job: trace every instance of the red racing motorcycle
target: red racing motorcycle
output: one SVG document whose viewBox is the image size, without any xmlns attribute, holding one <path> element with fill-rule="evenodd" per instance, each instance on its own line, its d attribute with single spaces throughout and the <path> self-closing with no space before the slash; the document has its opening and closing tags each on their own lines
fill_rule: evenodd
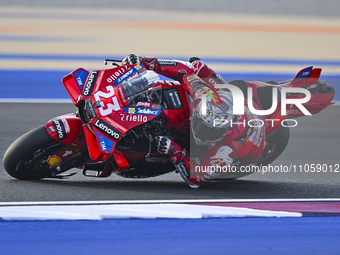
<svg viewBox="0 0 340 255">
<path fill-rule="evenodd" d="M 113 61 L 116 67 L 111 69 L 90 71 L 80 68 L 65 76 L 62 81 L 72 101 L 77 108 L 77 112 L 53 118 L 44 125 L 30 131 L 25 134 L 12 143 L 4 155 L 4 167 L 8 174 L 15 178 L 22 180 L 30 180 L 46 178 L 63 178 L 74 174 L 62 174 L 72 168 L 80 168 L 85 176 L 96 177 L 107 177 L 114 173 L 127 178 L 145 178 L 161 175 L 176 170 L 168 155 L 159 154 L 154 136 L 169 136 L 190 154 L 190 96 L 183 88 L 179 82 L 162 80 L 155 72 L 147 70 L 141 65 L 132 65 L 120 66 Z M 279 83 L 273 82 L 247 82 L 239 80 L 229 82 L 241 89 L 245 96 L 248 92 L 247 87 L 252 88 L 254 102 L 262 109 L 268 109 L 272 104 L 272 87 L 305 87 L 312 93 L 311 101 L 303 105 L 313 114 L 319 112 L 330 105 L 335 93 L 334 88 L 325 82 L 318 80 L 322 69 L 309 67 L 302 70 L 291 80 Z M 289 138 L 289 128 L 283 128 L 280 121 L 273 124 L 267 131 L 265 137 L 266 145 L 261 160 L 257 163 L 263 165 L 271 163 L 280 155 L 287 145 Z M 304 115 L 293 105 L 287 111 L 287 115 L 281 116 L 279 107 L 269 118 L 282 120 Z M 251 173 L 233 174 L 229 178 L 237 178 Z M 287 95 L 292 98 L 300 98 L 300 93 Z"/>
</svg>

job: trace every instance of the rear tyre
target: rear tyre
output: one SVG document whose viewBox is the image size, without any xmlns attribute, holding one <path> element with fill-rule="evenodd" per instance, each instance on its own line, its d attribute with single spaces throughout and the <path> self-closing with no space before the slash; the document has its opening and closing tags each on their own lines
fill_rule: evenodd
<svg viewBox="0 0 340 255">
<path fill-rule="evenodd" d="M 284 127 L 280 125 L 280 127 L 276 130 L 274 134 L 270 136 L 266 139 L 267 144 L 262 155 L 262 159 L 256 164 L 261 165 L 267 165 L 271 163 L 280 156 L 287 146 L 289 141 L 290 135 L 290 131 L 289 127 Z"/>
<path fill-rule="evenodd" d="M 28 132 L 20 137 L 11 144 L 5 153 L 3 160 L 4 167 L 7 173 L 13 177 L 22 180 L 36 180 L 48 177 L 52 177 L 52 168 L 47 164 L 47 159 L 50 155 L 54 155 L 64 149 L 65 145 L 51 138 L 47 132 L 45 126 L 41 126 Z"/>
</svg>

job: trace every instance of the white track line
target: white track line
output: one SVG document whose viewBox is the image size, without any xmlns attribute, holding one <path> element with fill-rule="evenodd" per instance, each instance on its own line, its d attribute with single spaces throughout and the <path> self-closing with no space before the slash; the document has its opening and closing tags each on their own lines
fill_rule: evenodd
<svg viewBox="0 0 340 255">
<path fill-rule="evenodd" d="M 39 206 L 10 206 L 0 207 L 0 218 L 7 221 L 26 220 L 90 220 L 113 219 L 131 218 L 148 219 L 166 218 L 179 219 L 191 219 L 214 218 L 241 217 L 302 217 L 302 213 L 298 212 L 292 212 L 265 210 L 233 207 L 207 206 L 203 205 L 177 204 L 171 204 L 122 204 L 100 205 L 81 205 Z"/>
<path fill-rule="evenodd" d="M 89 201 L 46 201 L 38 202 L 0 202 L 0 206 L 47 206 L 80 205 L 104 205 L 127 204 L 163 204 L 196 203 L 238 203 L 242 202 L 246 203 L 257 202 L 340 202 L 340 198 L 302 198 L 300 199 L 194 199 L 172 200 L 127 200 Z"/>
<path fill-rule="evenodd" d="M 274 202 L 339 202 L 340 198 L 311 198 L 307 199 L 195 199 L 173 200 L 141 200 L 119 201 L 115 200 L 111 201 L 79 201 L 35 202 L 0 202 L 0 219 L 6 221 L 29 220 L 91 220 L 114 219 L 131 219 L 135 218 L 142 219 L 158 219 L 162 218 L 173 219 L 191 219 L 214 218 L 243 217 L 301 217 L 304 215 L 300 212 L 292 212 L 256 209 L 228 206 L 224 207 L 217 205 L 204 205 L 199 203 L 240 203 L 263 202 L 267 203 Z"/>
</svg>

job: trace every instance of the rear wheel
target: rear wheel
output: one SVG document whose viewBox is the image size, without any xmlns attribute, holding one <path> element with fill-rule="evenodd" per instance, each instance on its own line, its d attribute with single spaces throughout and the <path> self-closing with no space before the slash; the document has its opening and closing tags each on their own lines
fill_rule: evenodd
<svg viewBox="0 0 340 255">
<path fill-rule="evenodd" d="M 65 149 L 65 145 L 51 138 L 47 132 L 45 126 L 41 126 L 28 132 L 20 137 L 10 145 L 5 154 L 3 159 L 4 167 L 7 173 L 13 177 L 22 180 L 35 180 L 47 177 L 53 177 L 53 171 L 47 162 L 48 157 L 57 153 Z"/>
<path fill-rule="evenodd" d="M 261 165 L 267 165 L 271 163 L 280 156 L 287 146 L 289 141 L 290 135 L 290 131 L 289 127 L 286 127 L 280 126 L 275 132 L 273 135 L 269 136 L 266 140 L 267 144 L 262 155 L 262 159 L 256 164 Z"/>
</svg>

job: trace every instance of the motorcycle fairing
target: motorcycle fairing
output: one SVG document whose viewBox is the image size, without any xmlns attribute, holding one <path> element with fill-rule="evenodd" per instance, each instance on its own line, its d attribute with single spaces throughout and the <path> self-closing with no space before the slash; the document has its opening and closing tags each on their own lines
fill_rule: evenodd
<svg viewBox="0 0 340 255">
<path fill-rule="evenodd" d="M 115 147 L 120 138 L 129 130 L 139 125 L 146 123 L 159 115 L 162 110 L 156 109 L 129 107 L 123 106 L 123 99 L 118 90 L 117 86 L 126 80 L 133 77 L 138 76 L 139 72 L 144 71 L 143 66 L 137 65 L 129 65 L 106 70 L 92 71 L 88 76 L 82 93 L 81 100 L 85 100 L 85 108 L 91 119 L 88 125 L 83 126 L 85 137 L 87 141 L 90 158 L 97 161 L 108 157 L 112 153 L 120 168 L 128 165 L 123 155 L 115 153 Z"/>
<path fill-rule="evenodd" d="M 82 138 L 82 128 L 81 130 L 82 123 L 79 117 L 74 114 L 66 114 L 52 119 L 46 123 L 46 129 L 49 135 L 54 139 L 60 142 L 67 144 L 72 144 L 77 136 Z"/>
<path fill-rule="evenodd" d="M 307 67 L 299 71 L 295 76 L 292 81 L 293 82 L 297 81 L 301 79 L 309 78 L 311 74 L 313 67 L 314 66 L 309 66 L 311 67 Z"/>
<path fill-rule="evenodd" d="M 75 114 L 68 114 L 59 116 L 52 119 L 46 123 L 46 130 L 49 135 L 54 139 L 65 145 L 63 149 L 56 154 L 51 156 L 51 158 L 49 158 L 47 163 L 52 167 L 56 167 L 63 163 L 68 161 L 69 159 L 73 157 L 73 160 L 77 160 L 77 158 L 82 157 L 82 150 L 86 147 L 86 143 L 84 139 L 82 139 L 84 136 L 82 128 L 82 122 L 79 117 Z M 52 163 L 51 159 L 55 159 Z"/>
<path fill-rule="evenodd" d="M 83 129 L 89 155 L 91 159 L 95 161 L 99 161 L 107 159 L 108 155 L 108 154 L 102 152 L 99 144 L 94 134 L 88 125 L 84 124 L 83 125 Z"/>
<path fill-rule="evenodd" d="M 73 76 L 76 81 L 78 85 L 80 90 L 82 90 L 83 86 L 85 82 L 89 72 L 86 70 L 81 68 L 76 71 L 72 72 Z"/>
<path fill-rule="evenodd" d="M 82 68 L 79 68 L 68 75 L 64 77 L 63 76 L 62 82 L 72 101 L 76 106 L 79 104 L 79 97 L 81 94 L 81 90 L 83 87 L 85 83 L 87 77 L 89 73 L 88 71 Z"/>
</svg>

